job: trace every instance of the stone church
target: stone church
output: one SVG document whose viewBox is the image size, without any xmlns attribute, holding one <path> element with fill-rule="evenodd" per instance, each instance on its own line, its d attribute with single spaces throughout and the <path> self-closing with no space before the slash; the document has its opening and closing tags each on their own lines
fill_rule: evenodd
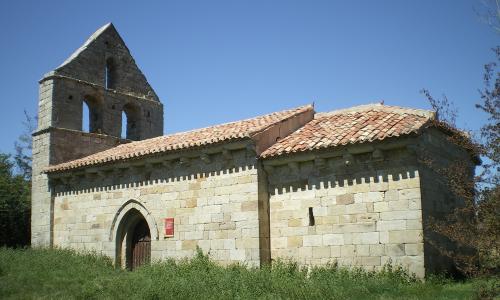
<svg viewBox="0 0 500 300">
<path fill-rule="evenodd" d="M 445 165 L 456 159 L 467 162 L 473 170 L 477 160 L 471 153 L 449 142 L 450 131 L 436 122 L 436 114 L 430 111 L 377 104 L 370 104 L 318 114 L 310 104 L 249 119 L 163 136 L 163 105 L 137 65 L 124 42 L 112 24 L 107 24 L 98 30 L 63 63 L 40 80 L 38 126 L 33 141 L 32 245 L 92 250 L 110 256 L 118 266 L 134 268 L 144 263 L 163 259 L 192 257 L 198 247 L 220 264 L 242 263 L 255 267 L 279 259 L 292 259 L 303 265 L 317 265 L 335 261 L 341 265 L 380 269 L 386 263 L 400 264 L 419 276 L 449 268 L 449 262 L 436 251 L 435 242 L 443 241 L 426 231 L 425 222 L 430 216 L 441 217 L 461 203 L 453 197 L 443 179 L 418 159 L 425 153 Z M 82 131 L 83 105 L 89 108 L 89 131 Z M 126 138 L 121 138 L 122 115 L 126 116 Z"/>
</svg>

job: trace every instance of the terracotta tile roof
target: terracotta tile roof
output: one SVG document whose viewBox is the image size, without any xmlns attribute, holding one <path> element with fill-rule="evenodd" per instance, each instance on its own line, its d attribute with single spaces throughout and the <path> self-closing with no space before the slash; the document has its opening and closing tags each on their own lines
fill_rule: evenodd
<svg viewBox="0 0 500 300">
<path fill-rule="evenodd" d="M 314 119 L 293 133 L 274 144 L 261 154 L 262 158 L 274 157 L 280 155 L 300 152 L 357 143 L 371 142 L 391 137 L 395 137 L 416 132 L 421 128 L 430 120 L 435 119 L 435 114 L 430 111 L 397 107 L 378 104 L 370 104 L 355 107 L 348 109 L 316 114 Z"/>
<path fill-rule="evenodd" d="M 226 141 L 239 139 L 250 138 L 268 128 L 280 122 L 305 112 L 312 111 L 313 107 L 310 104 L 292 109 L 273 113 L 249 119 L 183 132 L 120 145 L 116 147 L 82 158 L 52 166 L 45 169 L 45 173 L 74 169 L 92 165 L 98 165 L 123 160 L 131 159 L 142 156 L 174 151 L 213 144 Z"/>
</svg>

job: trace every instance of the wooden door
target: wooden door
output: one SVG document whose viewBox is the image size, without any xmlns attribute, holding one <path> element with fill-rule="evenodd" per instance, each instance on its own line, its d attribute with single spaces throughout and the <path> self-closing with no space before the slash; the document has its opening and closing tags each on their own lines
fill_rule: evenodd
<svg viewBox="0 0 500 300">
<path fill-rule="evenodd" d="M 135 228 L 133 237 L 132 242 L 132 270 L 142 265 L 150 263 L 151 247 L 151 241 L 149 229 L 145 221 L 141 221 Z"/>
</svg>

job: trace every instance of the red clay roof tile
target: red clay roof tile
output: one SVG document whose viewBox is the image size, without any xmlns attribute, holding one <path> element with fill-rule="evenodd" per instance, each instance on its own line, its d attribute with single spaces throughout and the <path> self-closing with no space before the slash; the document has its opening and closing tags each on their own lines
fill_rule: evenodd
<svg viewBox="0 0 500 300">
<path fill-rule="evenodd" d="M 312 111 L 313 107 L 310 104 L 292 109 L 273 113 L 245 120 L 217 125 L 185 132 L 178 133 L 120 145 L 116 147 L 81 158 L 49 167 L 45 169 L 46 173 L 73 169 L 129 159 L 141 156 L 167 152 L 208 145 L 220 142 L 246 138 L 250 138 L 268 128 L 280 122 L 305 112 Z"/>
<path fill-rule="evenodd" d="M 280 140 L 262 153 L 261 158 L 267 158 L 287 154 L 357 143 L 371 142 L 395 136 L 405 135 L 416 132 L 426 124 L 429 120 L 435 119 L 435 114 L 430 111 L 389 106 L 378 104 L 369 104 L 342 110 L 335 111 L 328 113 L 320 113 L 316 114 L 314 119 L 288 136 Z"/>
</svg>

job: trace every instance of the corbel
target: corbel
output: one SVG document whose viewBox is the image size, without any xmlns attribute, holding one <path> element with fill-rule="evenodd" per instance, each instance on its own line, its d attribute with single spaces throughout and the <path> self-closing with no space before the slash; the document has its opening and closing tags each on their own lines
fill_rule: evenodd
<svg viewBox="0 0 500 300">
<path fill-rule="evenodd" d="M 137 172 L 142 172 L 145 167 L 145 164 L 143 163 L 135 163 L 137 164 L 133 164 L 131 167 L 134 172 L 139 173 Z"/>
<path fill-rule="evenodd" d="M 172 166 L 171 160 L 164 160 L 166 161 L 162 161 L 161 164 L 163 168 L 165 168 L 170 169 Z"/>
<path fill-rule="evenodd" d="M 115 170 L 117 174 L 118 177 L 123 177 L 129 168 L 129 166 L 127 165 L 119 165 Z"/>
<path fill-rule="evenodd" d="M 86 172 L 84 176 L 86 178 L 84 179 L 90 180 L 94 180 L 97 176 L 97 172 Z"/>
<path fill-rule="evenodd" d="M 330 168 L 334 168 L 338 166 L 338 157 L 334 157 L 336 158 L 332 158 L 328 159 L 328 163 L 327 163 Z"/>
<path fill-rule="evenodd" d="M 152 163 L 151 164 L 151 168 L 156 169 L 158 169 L 162 167 L 163 165 L 163 163 L 161 162 L 154 162 Z"/>
<path fill-rule="evenodd" d="M 224 148 L 222 150 L 222 155 L 225 162 L 224 163 L 225 168 L 230 168 L 234 167 L 235 161 L 234 163 L 233 157 L 231 153 L 231 150 Z"/>
<path fill-rule="evenodd" d="M 407 150 L 409 154 L 414 155 L 418 154 L 417 153 L 417 149 L 419 147 L 415 144 L 408 144 L 406 147 Z"/>
<path fill-rule="evenodd" d="M 314 166 L 318 168 L 322 168 L 326 166 L 326 160 L 323 158 L 316 157 L 314 160 Z"/>
<path fill-rule="evenodd" d="M 270 165 L 264 165 L 264 170 L 269 174 L 273 173 L 274 171 L 274 166 Z"/>
<path fill-rule="evenodd" d="M 144 168 L 147 170 L 152 170 L 153 168 L 153 163 L 149 162 L 147 162 L 144 164 Z"/>
<path fill-rule="evenodd" d="M 60 178 L 50 178 L 49 176 L 49 186 L 55 188 L 56 188 L 61 182 Z"/>
<path fill-rule="evenodd" d="M 74 185 L 72 186 L 79 184 L 85 176 L 83 173 L 78 173 L 80 174 L 71 175 L 70 181 L 70 185 Z"/>
<path fill-rule="evenodd" d="M 384 155 L 383 151 L 377 148 L 378 149 L 375 149 L 372 153 L 372 157 L 374 161 L 382 161 L 384 159 Z"/>
<path fill-rule="evenodd" d="M 64 185 L 68 185 L 70 183 L 71 179 L 71 177 L 69 176 L 62 176 L 64 177 L 60 177 L 59 179 Z"/>
<path fill-rule="evenodd" d="M 206 153 L 202 153 L 200 156 L 200 158 L 204 163 L 209 164 L 211 161 L 210 156 Z"/>
<path fill-rule="evenodd" d="M 246 152 L 249 157 L 256 157 L 257 155 L 255 147 L 256 147 L 256 146 L 252 144 L 248 144 L 246 147 Z"/>
<path fill-rule="evenodd" d="M 299 163 L 295 161 L 293 161 L 288 163 L 288 166 L 292 173 L 296 174 L 299 173 L 300 169 L 299 167 Z"/>
<path fill-rule="evenodd" d="M 85 178 L 89 180 L 93 180 L 98 174 L 98 169 L 94 167 L 92 168 L 86 168 L 83 175 L 84 175 Z"/>
<path fill-rule="evenodd" d="M 231 151 L 225 148 L 222 151 L 223 158 L 226 160 L 231 160 L 232 158 Z"/>
<path fill-rule="evenodd" d="M 190 159 L 186 157 L 181 157 L 179 161 L 180 165 L 185 166 L 189 166 L 190 162 Z"/>
<path fill-rule="evenodd" d="M 349 153 L 345 153 L 343 156 L 343 160 L 346 167 L 347 166 L 352 165 L 354 163 L 354 159 L 353 155 Z"/>
<path fill-rule="evenodd" d="M 105 179 L 107 177 L 107 173 L 109 173 L 104 170 L 98 170 L 97 173 L 94 173 L 98 175 L 96 176 L 101 180 Z"/>
</svg>

